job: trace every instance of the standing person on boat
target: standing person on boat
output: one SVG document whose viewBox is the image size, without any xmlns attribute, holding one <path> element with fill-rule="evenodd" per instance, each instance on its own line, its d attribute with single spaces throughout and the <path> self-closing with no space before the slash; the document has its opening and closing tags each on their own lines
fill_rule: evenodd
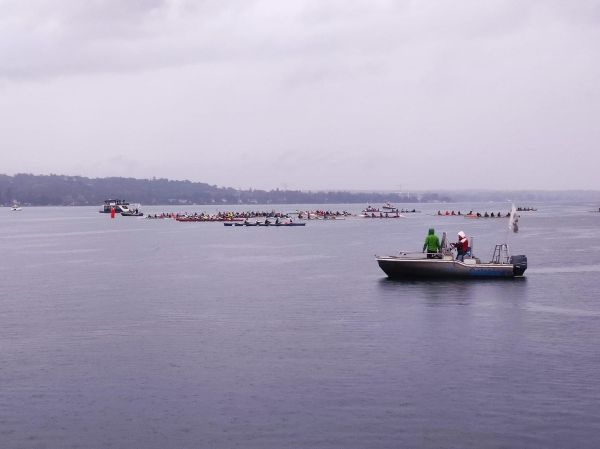
<svg viewBox="0 0 600 449">
<path fill-rule="evenodd" d="M 456 260 L 464 261 L 464 257 L 469 249 L 469 243 L 467 238 L 464 232 L 460 231 L 458 234 L 458 241 L 452 244 L 453 247 L 456 248 L 457 252 Z"/>
<path fill-rule="evenodd" d="M 424 251 L 427 250 L 427 257 L 428 259 L 432 258 L 436 258 L 436 256 L 439 252 L 441 247 L 439 239 L 435 234 L 434 228 L 430 228 L 424 242 L 423 248 L 422 252 L 426 252 Z"/>
</svg>

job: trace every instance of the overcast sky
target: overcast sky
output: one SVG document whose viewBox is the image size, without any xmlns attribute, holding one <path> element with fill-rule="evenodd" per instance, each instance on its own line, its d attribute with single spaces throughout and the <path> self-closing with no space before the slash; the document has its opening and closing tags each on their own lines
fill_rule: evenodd
<svg viewBox="0 0 600 449">
<path fill-rule="evenodd" d="M 600 189 L 600 1 L 590 0 L 438 0 L 0 0 L 0 172 L 97 176 L 168 177 L 243 188 L 422 190 L 475 188 L 508 189 Z"/>
</svg>

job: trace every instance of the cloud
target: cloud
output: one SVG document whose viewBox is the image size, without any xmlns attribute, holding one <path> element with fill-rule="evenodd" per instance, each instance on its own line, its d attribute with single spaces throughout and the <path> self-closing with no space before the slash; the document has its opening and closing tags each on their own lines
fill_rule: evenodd
<svg viewBox="0 0 600 449">
<path fill-rule="evenodd" d="M 423 176 L 431 167 L 453 167 L 458 159 L 468 162 L 469 176 L 451 176 L 454 187 L 489 186 L 501 187 L 509 178 L 531 188 L 555 185 L 599 186 L 590 161 L 597 161 L 594 151 L 600 132 L 594 118 L 600 115 L 600 61 L 600 1 L 585 0 L 570 3 L 557 0 L 421 1 L 399 0 L 200 0 L 88 0 L 0 0 L 0 90 L 4 107 L 0 111 L 0 129 L 6 147 L 20 150 L 0 157 L 0 163 L 17 171 L 82 171 L 91 176 L 117 165 L 138 176 L 188 178 L 214 183 L 267 188 L 284 183 L 307 188 L 381 188 L 402 184 L 409 188 L 448 187 L 447 176 Z M 575 155 L 565 177 L 556 180 L 558 155 L 566 150 Z M 507 176 L 490 177 L 499 171 Z"/>
<path fill-rule="evenodd" d="M 513 1 L 416 2 L 384 0 L 368 1 L 343 1 L 291 0 L 284 2 L 259 0 L 231 1 L 140 0 L 134 1 L 110 0 L 93 0 L 82 2 L 78 0 L 33 1 L 3 0 L 0 5 L 4 13 L 0 23 L 0 76 L 11 79 L 118 71 L 136 71 L 220 61 L 249 61 L 296 60 L 317 65 L 331 56 L 337 60 L 382 57 L 405 46 L 454 39 L 479 39 L 514 32 L 516 28 L 524 26 L 535 8 Z M 351 67 L 362 64 L 354 62 L 345 64 Z"/>
</svg>

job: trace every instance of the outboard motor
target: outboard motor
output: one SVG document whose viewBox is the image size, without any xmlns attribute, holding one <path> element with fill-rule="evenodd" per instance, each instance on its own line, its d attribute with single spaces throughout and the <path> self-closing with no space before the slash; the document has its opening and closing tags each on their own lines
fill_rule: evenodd
<svg viewBox="0 0 600 449">
<path fill-rule="evenodd" d="M 526 255 L 515 255 L 510 257 L 509 263 L 513 264 L 513 274 L 516 276 L 522 276 L 527 268 L 527 259 Z"/>
</svg>

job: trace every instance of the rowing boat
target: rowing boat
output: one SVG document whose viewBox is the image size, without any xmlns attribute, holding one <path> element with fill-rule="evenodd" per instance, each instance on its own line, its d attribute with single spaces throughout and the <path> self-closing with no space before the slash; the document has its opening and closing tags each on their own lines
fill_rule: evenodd
<svg viewBox="0 0 600 449">
<path fill-rule="evenodd" d="M 234 226 L 235 227 L 249 226 L 251 227 L 255 226 L 268 227 L 288 227 L 305 226 L 307 223 L 297 223 L 293 222 L 289 223 L 260 223 L 262 222 L 254 223 L 240 223 L 226 222 L 222 225 L 230 227 Z"/>
<path fill-rule="evenodd" d="M 404 216 L 400 214 L 389 215 L 385 214 L 386 215 L 372 214 L 362 214 L 358 216 L 361 218 L 383 219 L 389 219 L 404 218 Z"/>
</svg>

